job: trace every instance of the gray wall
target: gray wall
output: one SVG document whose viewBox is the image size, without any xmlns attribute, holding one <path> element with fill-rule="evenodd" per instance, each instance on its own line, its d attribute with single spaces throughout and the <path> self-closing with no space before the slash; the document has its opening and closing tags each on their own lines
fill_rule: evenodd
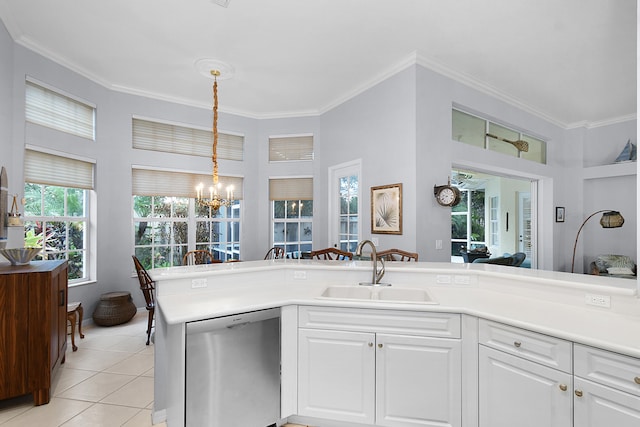
<svg viewBox="0 0 640 427">
<path fill-rule="evenodd" d="M 568 270 L 574 237 L 586 211 L 620 207 L 627 221 L 622 235 L 613 234 L 585 236 L 584 245 L 602 252 L 624 253 L 636 258 L 635 178 L 631 177 L 585 183 L 582 178 L 582 166 L 608 162 L 620 149 L 619 144 L 635 138 L 636 120 L 595 128 L 565 129 L 486 94 L 415 64 L 320 116 L 261 120 L 220 113 L 219 130 L 245 134 L 244 162 L 220 161 L 222 174 L 243 175 L 245 185 L 241 239 L 243 260 L 260 259 L 269 247 L 270 235 L 268 177 L 314 176 L 314 247 L 328 246 L 328 167 L 356 159 L 362 159 L 362 238 L 370 238 L 369 187 L 401 182 L 403 186 L 403 235 L 377 235 L 381 248 L 398 247 L 419 252 L 422 261 L 449 261 L 450 246 L 450 211 L 437 205 L 433 197 L 433 186 L 446 183 L 452 165 L 540 180 L 539 220 L 540 224 L 540 263 L 544 269 Z M 96 160 L 95 243 L 97 283 L 70 288 L 70 299 L 82 301 L 90 315 L 101 293 L 117 290 L 130 290 L 138 306 L 144 306 L 131 261 L 133 246 L 131 211 L 131 165 L 151 166 L 204 173 L 210 173 L 210 159 L 133 150 L 131 146 L 131 116 L 140 116 L 208 128 L 211 124 L 211 111 L 112 91 L 12 42 L 4 27 L 0 27 L 0 143 L 2 163 L 9 170 L 10 192 L 22 194 L 24 143 Z M 89 142 L 24 122 L 24 80 L 27 75 L 97 105 L 97 141 Z M 548 164 L 542 165 L 477 149 L 451 140 L 451 108 L 454 104 L 548 140 Z M 313 133 L 315 142 L 314 162 L 268 163 L 268 137 L 272 135 Z M 22 229 L 11 227 L 9 246 L 22 246 Z M 554 223 L 554 206 L 566 206 L 566 223 Z M 443 240 L 443 250 L 435 250 L 435 240 Z M 209 81 L 203 81 L 203 91 L 211 91 Z M 599 157 L 602 146 L 607 147 L 606 156 Z"/>
</svg>

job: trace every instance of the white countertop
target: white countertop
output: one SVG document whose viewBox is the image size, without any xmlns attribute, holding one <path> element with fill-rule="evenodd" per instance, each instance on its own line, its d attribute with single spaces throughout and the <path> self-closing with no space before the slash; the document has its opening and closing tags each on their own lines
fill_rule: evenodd
<svg viewBox="0 0 640 427">
<path fill-rule="evenodd" d="M 611 278 L 489 265 L 434 263 L 387 263 L 387 271 L 382 281 L 392 283 L 392 287 L 426 289 L 438 304 L 428 304 L 319 298 L 328 285 L 353 286 L 371 279 L 371 263 L 366 261 L 346 261 L 274 260 L 205 265 L 150 270 L 150 275 L 157 283 L 156 293 L 159 310 L 168 324 L 176 324 L 260 309 L 290 305 L 315 305 L 461 313 L 501 322 L 640 358 L 640 300 L 637 296 L 636 280 Z M 585 304 L 586 294 L 610 297 L 611 308 L 597 307 Z"/>
</svg>

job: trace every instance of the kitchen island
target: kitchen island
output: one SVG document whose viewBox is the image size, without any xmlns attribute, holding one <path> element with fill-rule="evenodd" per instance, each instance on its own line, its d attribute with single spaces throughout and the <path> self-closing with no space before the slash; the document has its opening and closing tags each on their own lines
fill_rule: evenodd
<svg viewBox="0 0 640 427">
<path fill-rule="evenodd" d="M 524 376 L 518 378 L 545 378 L 522 393 L 537 393 L 552 405 L 547 415 L 535 411 L 541 425 L 556 416 L 570 426 L 582 416 L 577 395 L 603 391 L 619 393 L 626 405 L 623 410 L 640 421 L 640 308 L 634 281 L 479 264 L 388 263 L 384 281 L 397 291 L 396 298 L 380 299 L 377 290 L 368 294 L 327 292 L 327 288 L 363 288 L 357 285 L 371 276 L 371 262 L 283 260 L 190 266 L 151 270 L 151 277 L 157 282 L 154 422 L 166 419 L 170 427 L 185 425 L 185 332 L 188 322 L 278 307 L 281 311 L 281 418 L 325 427 L 356 425 L 451 425 L 452 426 L 499 426 L 503 415 L 494 401 L 506 398 L 488 383 L 512 380 L 502 366 L 517 366 Z M 438 386 L 447 391 L 436 412 L 414 411 L 406 400 L 422 389 L 406 383 L 405 393 L 391 380 L 399 376 L 424 380 L 419 374 L 425 369 L 414 369 L 403 362 L 394 366 L 393 360 L 433 363 L 443 368 L 429 373 L 438 374 Z M 357 360 L 358 376 L 335 375 L 331 387 L 314 375 L 333 366 L 321 362 L 332 354 L 328 350 L 323 358 L 309 356 L 335 347 L 337 342 L 350 344 L 343 350 L 357 349 L 365 359 Z M 526 402 L 517 400 L 518 390 L 505 387 L 509 401 L 501 404 L 526 410 Z M 335 389 L 351 390 L 360 394 L 351 401 L 334 401 Z M 599 360 L 607 375 L 590 374 L 591 366 L 582 360 Z M 395 374 L 382 384 L 374 381 L 385 368 Z M 424 291 L 432 300 L 415 296 Z M 332 343 L 334 347 L 324 347 L 317 343 Z M 391 349 L 410 349 L 392 354 Z M 594 411 L 593 403 L 585 411 Z"/>
</svg>

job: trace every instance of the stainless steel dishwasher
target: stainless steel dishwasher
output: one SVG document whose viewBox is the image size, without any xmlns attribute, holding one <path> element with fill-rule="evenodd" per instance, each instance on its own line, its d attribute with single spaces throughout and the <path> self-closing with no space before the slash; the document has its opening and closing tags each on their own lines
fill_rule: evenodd
<svg viewBox="0 0 640 427">
<path fill-rule="evenodd" d="M 186 323 L 186 372 L 185 423 L 186 427 L 274 427 L 279 420 L 280 390 L 280 308 L 250 312 Z"/>
</svg>

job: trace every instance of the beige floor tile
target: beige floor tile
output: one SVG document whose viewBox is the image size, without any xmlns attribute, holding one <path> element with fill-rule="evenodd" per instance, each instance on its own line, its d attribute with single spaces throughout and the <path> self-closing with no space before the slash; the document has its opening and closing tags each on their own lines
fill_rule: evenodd
<svg viewBox="0 0 640 427">
<path fill-rule="evenodd" d="M 60 426 L 64 423 L 91 406 L 91 402 L 85 402 L 78 400 L 63 399 L 54 397 L 47 405 L 35 406 L 8 421 L 7 423 L 2 424 L 2 427 L 45 427 Z"/>
<path fill-rule="evenodd" d="M 154 363 L 154 359 L 153 355 L 143 354 L 134 354 L 126 359 L 104 370 L 103 372 L 116 373 L 128 375 L 141 375 L 150 369 L 153 369 Z"/>
<path fill-rule="evenodd" d="M 132 407 L 143 408 L 147 407 L 153 400 L 153 392 L 154 382 L 153 378 L 145 377 L 136 377 L 136 378 L 102 399 L 101 402 L 110 404 L 130 406 Z"/>
<path fill-rule="evenodd" d="M 97 374 L 96 371 L 83 370 L 68 368 L 65 363 L 62 367 L 56 380 L 53 384 L 52 396 L 57 396 L 68 389 Z"/>
<path fill-rule="evenodd" d="M 68 389 L 60 394 L 59 397 L 97 402 L 119 389 L 136 378 L 135 376 L 115 374 L 101 372 Z"/>
<path fill-rule="evenodd" d="M 129 337 L 117 334 L 107 335 L 96 335 L 90 336 L 89 334 L 85 334 L 85 338 L 81 342 L 77 342 L 76 345 L 78 345 L 79 349 L 110 350 L 114 346 L 123 341 L 127 340 Z"/>
<path fill-rule="evenodd" d="M 147 377 L 154 377 L 154 368 L 150 368 L 150 369 L 140 375 Z"/>
<path fill-rule="evenodd" d="M 139 412 L 132 418 L 125 423 L 122 427 L 152 427 L 152 420 L 151 411 L 148 409 L 144 409 Z M 153 425 L 153 427 L 166 427 L 166 423 L 161 423 L 159 424 Z"/>
<path fill-rule="evenodd" d="M 139 410 L 134 408 L 97 403 L 87 409 L 63 424 L 62 427 L 107 427 L 120 426 L 124 424 L 135 416 Z"/>
<path fill-rule="evenodd" d="M 97 350 L 84 348 L 72 353 L 67 353 L 65 365 L 68 368 L 84 370 L 101 371 L 118 363 L 131 356 L 133 353 L 119 352 L 115 351 Z"/>
<path fill-rule="evenodd" d="M 11 399 L 0 401 L 0 425 L 30 409 L 33 407 L 33 400 L 31 395 L 27 395 Z"/>
</svg>

